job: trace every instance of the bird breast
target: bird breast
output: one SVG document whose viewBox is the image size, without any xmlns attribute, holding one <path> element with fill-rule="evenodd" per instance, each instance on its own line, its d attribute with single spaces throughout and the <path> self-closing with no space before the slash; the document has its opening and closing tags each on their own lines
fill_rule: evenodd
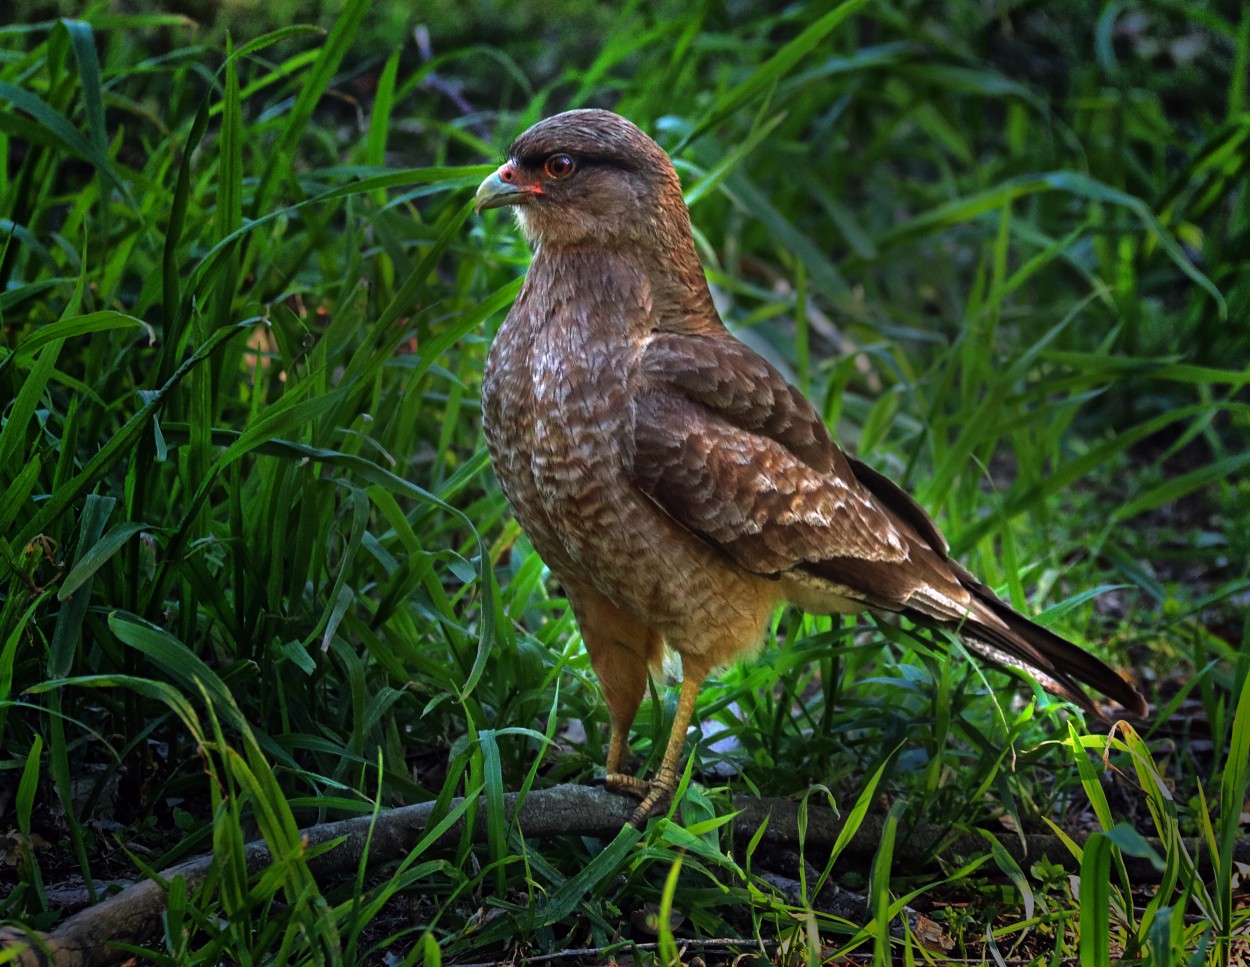
<svg viewBox="0 0 1250 967">
<path fill-rule="evenodd" d="M 539 251 L 518 299 L 494 341 L 487 360 L 483 386 L 483 426 L 495 473 L 518 521 L 557 579 L 590 584 L 620 607 L 641 616 L 669 638 L 681 638 L 693 604 L 724 598 L 724 587 L 740 580 L 756 583 L 678 526 L 637 489 L 627 471 L 633 448 L 634 397 L 640 377 L 638 362 L 651 335 L 650 290 L 645 275 L 624 262 L 608 268 L 582 262 L 553 267 Z M 767 606 L 753 601 L 745 618 L 755 628 Z"/>
<path fill-rule="evenodd" d="M 607 535 L 619 532 L 632 490 L 620 464 L 630 430 L 629 381 L 638 353 L 623 322 L 625 314 L 645 312 L 646 298 L 628 272 L 612 272 L 611 293 L 603 283 L 605 274 L 572 270 L 548 272 L 541 257 L 536 259 L 520 296 L 492 345 L 485 372 L 483 392 L 484 430 L 495 471 L 516 516 L 547 563 L 558 573 L 582 572 L 607 551 L 599 545 Z"/>
</svg>

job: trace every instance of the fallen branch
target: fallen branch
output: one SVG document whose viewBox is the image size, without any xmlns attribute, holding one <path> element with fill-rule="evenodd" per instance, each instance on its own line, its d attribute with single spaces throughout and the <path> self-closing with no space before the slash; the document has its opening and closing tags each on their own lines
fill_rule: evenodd
<svg viewBox="0 0 1250 967">
<path fill-rule="evenodd" d="M 0 955 L 20 947 L 11 963 L 24 967 L 98 967 L 119 962 L 129 955 L 114 944 L 144 945 L 159 940 L 167 883 L 181 876 L 189 894 L 205 880 L 213 858 L 206 854 L 162 871 L 159 880 L 144 880 L 70 917 L 46 934 L 0 931 Z M 370 867 L 406 857 L 424 834 L 435 804 L 425 803 L 363 816 L 309 827 L 301 833 L 309 849 L 341 838 L 344 842 L 308 860 L 309 870 L 324 883 L 355 875 L 363 856 Z M 505 811 L 528 840 L 573 835 L 611 838 L 633 813 L 634 801 L 598 788 L 564 785 L 529 793 L 516 813 L 517 794 L 506 796 Z M 922 826 L 900 831 L 894 854 L 896 865 L 917 866 L 938 853 L 948 860 L 980 855 L 988 848 L 985 840 L 974 834 L 953 834 L 938 826 Z M 736 797 L 735 836 L 750 837 L 767 818 L 768 827 L 761 842 L 792 846 L 798 843 L 798 802 L 791 800 L 764 800 Z M 1043 856 L 1070 867 L 1074 865 L 1070 853 L 1055 836 L 998 834 L 998 841 L 1024 866 Z M 827 808 L 811 804 L 803 849 L 812 863 L 832 847 L 841 829 L 842 821 Z M 884 823 L 880 817 L 866 817 L 842 853 L 841 863 L 864 867 L 876 852 Z M 271 863 L 267 846 L 258 840 L 245 846 L 248 876 L 255 876 Z M 1142 882 L 1157 878 L 1148 862 L 1125 856 L 1130 875 Z M 485 808 L 478 810 L 473 835 L 475 842 L 487 841 L 487 817 Z M 453 824 L 433 846 L 456 842 L 464 832 L 462 824 Z M 1250 861 L 1250 841 L 1238 841 L 1238 861 Z M 1201 852 L 1190 843 L 1191 856 Z M 1162 844 L 1151 844 L 1162 854 Z"/>
</svg>

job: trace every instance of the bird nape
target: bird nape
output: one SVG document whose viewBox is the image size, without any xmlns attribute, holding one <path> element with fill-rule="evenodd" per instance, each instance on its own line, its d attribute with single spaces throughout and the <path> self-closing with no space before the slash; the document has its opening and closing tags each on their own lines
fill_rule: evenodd
<svg viewBox="0 0 1250 967">
<path fill-rule="evenodd" d="M 510 206 L 535 255 L 523 286 L 491 347 L 483 376 L 483 427 L 495 473 L 517 519 L 567 593 L 608 707 L 611 726 L 606 785 L 641 799 L 631 821 L 639 826 L 671 797 L 698 690 L 710 671 L 758 650 L 773 612 L 787 602 L 816 613 L 892 612 L 955 635 L 973 651 L 999 664 L 1026 672 L 1051 691 L 1094 715 L 1102 715 L 1082 688 L 1088 686 L 1141 717 L 1148 709 L 1140 694 L 1103 662 L 1013 610 L 948 554 L 948 544 L 924 510 L 888 478 L 840 450 L 818 412 L 773 366 L 727 332 L 713 304 L 695 248 L 678 177 L 666 153 L 633 123 L 609 111 L 580 109 L 542 120 L 515 139 L 505 162 L 479 186 L 476 209 Z M 680 700 L 661 767 L 650 782 L 622 773 L 629 729 L 666 644 L 680 656 L 683 674 Z"/>
</svg>

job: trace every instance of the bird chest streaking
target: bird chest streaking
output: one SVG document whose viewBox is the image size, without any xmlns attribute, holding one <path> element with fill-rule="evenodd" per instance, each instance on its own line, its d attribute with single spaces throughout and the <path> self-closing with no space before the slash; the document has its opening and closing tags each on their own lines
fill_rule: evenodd
<svg viewBox="0 0 1250 967">
<path fill-rule="evenodd" d="M 671 796 L 698 690 L 711 669 L 754 652 L 775 609 L 786 601 L 818 613 L 870 610 L 900 613 L 925 626 L 944 629 L 997 664 L 1025 671 L 1051 691 L 1095 714 L 1100 714 L 1081 686 L 1090 686 L 1139 716 L 1147 711 L 1141 695 L 1103 662 L 1011 609 L 948 554 L 947 542 L 920 506 L 885 476 L 840 451 L 818 413 L 771 365 L 727 332 L 713 305 L 696 252 L 679 180 L 664 150 L 632 123 L 608 111 L 580 110 L 545 119 L 516 138 L 506 163 L 482 183 L 475 197 L 478 209 L 511 206 L 535 255 L 525 283 L 491 349 L 483 385 L 483 427 L 495 472 L 517 519 L 568 595 L 611 715 L 607 786 L 640 798 L 632 822 L 639 825 Z M 660 769 L 650 782 L 621 773 L 629 729 L 665 644 L 682 656 L 682 696 Z"/>
</svg>

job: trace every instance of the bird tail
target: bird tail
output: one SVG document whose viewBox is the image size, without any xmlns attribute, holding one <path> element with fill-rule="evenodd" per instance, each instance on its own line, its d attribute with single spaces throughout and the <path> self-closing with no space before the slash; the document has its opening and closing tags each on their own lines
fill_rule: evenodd
<svg viewBox="0 0 1250 967">
<path fill-rule="evenodd" d="M 1022 670 L 1034 678 L 1047 689 L 1100 719 L 1107 717 L 1091 700 L 1081 686 L 1085 685 L 1118 703 L 1135 716 L 1145 717 L 1149 707 L 1139 692 L 1104 662 L 1074 644 L 1018 613 L 978 582 L 969 588 L 974 600 L 973 615 L 953 630 L 970 650 L 997 664 Z"/>
<path fill-rule="evenodd" d="M 1144 717 L 1149 709 L 1143 697 L 1114 670 L 1074 644 L 1014 611 L 969 571 L 949 557 L 946 540 L 924 510 L 913 499 L 888 478 L 860 460 L 847 457 L 857 480 L 888 512 L 894 525 L 911 539 L 911 566 L 928 565 L 929 595 L 912 596 L 904 610 L 921 624 L 937 624 L 955 633 L 970 650 L 995 663 L 1027 673 L 1052 692 L 1101 719 L 1106 719 L 1081 686 L 1088 686 L 1116 702 L 1135 716 Z M 875 602 L 865 599 L 865 603 L 897 611 L 897 605 L 887 600 Z M 966 609 L 960 587 L 972 600 Z M 859 563 L 860 570 L 883 566 Z M 950 616 L 963 613 L 958 622 Z"/>
</svg>

